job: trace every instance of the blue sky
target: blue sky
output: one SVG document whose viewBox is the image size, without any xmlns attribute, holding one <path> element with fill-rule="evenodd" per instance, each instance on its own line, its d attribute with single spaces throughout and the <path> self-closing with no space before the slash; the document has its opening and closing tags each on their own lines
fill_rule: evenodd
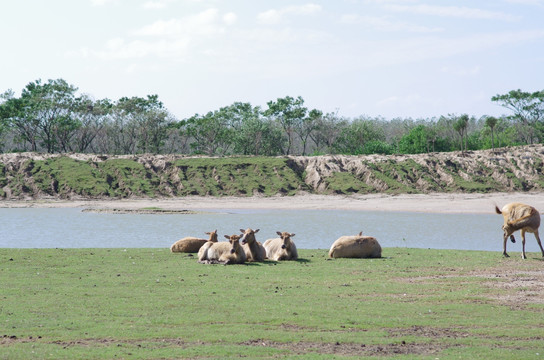
<svg viewBox="0 0 544 360">
<path fill-rule="evenodd" d="M 0 32 L 2 36 L 2 54 L 0 58 L 0 93 L 12 88 L 18 94 L 30 81 L 62 78 L 97 99 L 157 94 L 174 116 L 180 119 L 218 109 L 240 100 L 266 108 L 266 102 L 285 96 L 303 96 L 306 106 L 348 117 L 369 116 L 425 118 L 464 113 L 475 116 L 509 114 L 507 110 L 492 102 L 490 97 L 519 88 L 530 92 L 544 89 L 544 0 L 443 1 L 415 0 L 255 1 L 230 0 L 11 0 L 0 3 Z"/>
</svg>

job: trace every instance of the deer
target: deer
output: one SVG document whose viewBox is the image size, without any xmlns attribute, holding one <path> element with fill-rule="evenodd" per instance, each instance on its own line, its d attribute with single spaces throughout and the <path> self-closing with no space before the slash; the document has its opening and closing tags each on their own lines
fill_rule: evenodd
<svg viewBox="0 0 544 360">
<path fill-rule="evenodd" d="M 226 265 L 231 264 L 243 264 L 246 260 L 246 255 L 239 243 L 240 235 L 223 235 L 230 241 L 226 242 L 207 242 L 201 247 L 198 253 L 198 262 L 206 264 L 222 264 Z"/>
<path fill-rule="evenodd" d="M 193 237 L 186 237 L 181 239 L 177 241 L 172 245 L 170 249 L 173 253 L 177 252 L 186 253 L 197 253 L 202 246 L 208 241 L 213 242 L 218 242 L 217 234 L 217 230 L 210 232 L 205 232 L 205 234 L 209 235 L 209 240 Z"/>
<path fill-rule="evenodd" d="M 541 219 L 538 210 L 530 205 L 515 202 L 504 205 L 502 209 L 499 209 L 497 205 L 495 205 L 495 212 L 503 216 L 504 220 L 504 224 L 502 225 L 503 233 L 503 257 L 509 257 L 506 250 L 508 236 L 514 244 L 516 240 L 513 234 L 516 230 L 520 230 L 522 241 L 522 259 L 527 259 L 525 248 L 526 241 L 525 236 L 526 232 L 533 233 L 544 257 L 544 250 L 541 243 L 538 230 Z"/>
<path fill-rule="evenodd" d="M 247 257 L 247 262 L 263 262 L 266 256 L 266 251 L 260 242 L 256 241 L 255 234 L 261 229 L 252 230 L 251 228 L 245 229 L 239 229 L 242 234 L 240 241 L 245 252 Z"/>
<path fill-rule="evenodd" d="M 380 258 L 382 249 L 376 238 L 369 236 L 363 236 L 361 231 L 358 235 L 348 236 L 342 236 L 335 241 L 330 248 L 329 255 L 330 258 Z"/>
<path fill-rule="evenodd" d="M 266 240 L 263 245 L 266 251 L 267 258 L 275 261 L 288 260 L 298 260 L 298 254 L 297 249 L 291 238 L 295 236 L 295 233 L 283 232 L 278 231 L 276 233 L 281 237 L 277 238 L 274 238 Z"/>
</svg>

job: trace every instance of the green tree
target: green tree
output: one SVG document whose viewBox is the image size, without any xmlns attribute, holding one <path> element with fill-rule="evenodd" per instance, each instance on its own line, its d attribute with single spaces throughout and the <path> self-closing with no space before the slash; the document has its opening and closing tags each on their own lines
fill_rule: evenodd
<svg viewBox="0 0 544 360">
<path fill-rule="evenodd" d="M 487 118 L 486 116 L 485 122 L 486 126 L 490 128 L 491 132 L 492 142 L 492 146 L 493 152 L 495 151 L 494 140 L 494 130 L 497 124 L 498 120 L 496 117 L 488 116 Z"/>
<path fill-rule="evenodd" d="M 491 100 L 510 110 L 514 113 L 513 117 L 522 124 L 525 129 L 523 132 L 525 136 L 525 141 L 532 144 L 537 136 L 541 141 L 543 137 L 544 121 L 544 90 L 532 92 L 526 92 L 519 90 L 511 90 L 508 94 L 496 95 L 491 98 Z"/>
<path fill-rule="evenodd" d="M 63 136 L 68 138 L 80 125 L 74 117 L 75 93 L 78 89 L 62 79 L 50 80 L 43 84 L 40 79 L 28 84 L 23 90 L 20 98 L 16 98 L 11 91 L 3 95 L 5 101 L 2 105 L 2 118 L 15 132 L 17 137 L 30 145 L 30 151 L 37 151 L 39 146 L 43 146 L 49 153 L 63 150 L 62 143 L 59 138 Z"/>
<path fill-rule="evenodd" d="M 227 108 L 230 114 L 231 122 L 234 132 L 233 136 L 234 146 L 234 153 L 245 155 L 277 155 L 281 153 L 282 145 L 282 136 L 281 131 L 271 122 L 263 118 L 259 107 L 253 107 L 248 103 L 235 103 Z"/>
<path fill-rule="evenodd" d="M 166 137 L 168 123 L 171 121 L 168 112 L 159 100 L 157 95 L 149 95 L 145 98 L 137 97 L 123 97 L 114 103 L 111 111 L 112 123 L 108 130 L 108 135 L 113 145 L 113 149 L 115 153 L 131 154 L 152 152 L 153 153 L 159 153 Z"/>
<path fill-rule="evenodd" d="M 470 117 L 466 114 L 462 114 L 464 115 L 459 116 L 455 122 L 453 124 L 453 128 L 459 133 L 461 140 L 461 151 L 463 151 L 463 140 L 465 140 L 465 146 L 464 150 L 466 151 L 467 149 L 467 145 L 466 136 L 468 128 L 469 118 Z"/>
<path fill-rule="evenodd" d="M 364 150 L 364 154 L 380 154 L 389 155 L 394 153 L 394 146 L 382 140 L 369 140 L 365 145 Z"/>
<path fill-rule="evenodd" d="M 315 145 L 317 152 L 327 152 L 329 153 L 334 151 L 334 145 L 342 130 L 342 129 L 348 125 L 348 120 L 338 117 L 336 113 L 329 113 L 316 119 L 315 130 L 308 134 Z"/>
<path fill-rule="evenodd" d="M 203 153 L 207 155 L 225 155 L 234 144 L 234 138 L 235 132 L 231 124 L 231 119 L 227 109 L 223 108 L 217 111 L 209 112 L 205 115 L 200 115 L 196 114 L 192 117 L 186 120 L 186 127 L 188 135 L 192 137 L 193 141 L 190 145 L 196 153 Z"/>
<path fill-rule="evenodd" d="M 429 151 L 430 136 L 428 132 L 427 126 L 421 124 L 411 129 L 409 133 L 403 136 L 402 137 L 399 142 L 398 149 L 400 153 L 409 154 L 425 153 Z"/>
<path fill-rule="evenodd" d="M 295 132 L 295 128 L 304 128 L 303 123 L 308 110 L 304 105 L 304 99 L 300 96 L 295 99 L 295 98 L 288 96 L 284 98 L 278 98 L 276 102 L 270 100 L 267 104 L 268 108 L 263 114 L 270 117 L 279 123 L 285 134 L 287 139 L 287 146 L 284 152 L 285 155 L 290 155 L 293 147 L 293 133 Z"/>
<path fill-rule="evenodd" d="M 346 154 L 358 155 L 367 153 L 365 146 L 371 141 L 385 141 L 385 135 L 382 128 L 377 127 L 372 121 L 361 118 L 353 121 L 347 126 L 343 128 L 334 145 L 334 150 L 339 153 Z"/>
<path fill-rule="evenodd" d="M 90 150 L 96 152 L 103 152 L 103 146 L 98 146 L 97 142 L 101 142 L 107 139 L 105 136 L 99 137 L 103 133 L 108 124 L 112 110 L 113 104 L 109 99 L 99 100 L 93 100 L 89 95 L 84 95 L 76 99 L 76 115 L 77 119 L 81 125 L 76 132 L 70 144 L 70 151 L 82 152 L 86 152 Z"/>
<path fill-rule="evenodd" d="M 315 109 L 311 109 L 308 113 L 304 118 L 296 122 L 294 128 L 295 133 L 297 134 L 302 144 L 302 156 L 305 156 L 307 147 L 308 140 L 311 134 L 317 129 L 320 119 L 323 115 L 322 111 Z"/>
<path fill-rule="evenodd" d="M 14 115 L 16 111 L 13 107 L 16 106 L 16 101 L 13 100 L 14 94 L 12 90 L 8 90 L 1 94 L 0 95 L 0 150 L 3 151 L 4 143 L 4 135 L 10 131 L 10 120 Z"/>
</svg>

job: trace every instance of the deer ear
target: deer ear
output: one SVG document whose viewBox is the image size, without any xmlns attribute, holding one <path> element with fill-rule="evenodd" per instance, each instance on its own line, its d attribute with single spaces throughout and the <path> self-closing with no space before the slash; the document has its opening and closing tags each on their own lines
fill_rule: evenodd
<svg viewBox="0 0 544 360">
<path fill-rule="evenodd" d="M 245 233 L 245 230 L 244 229 L 240 229 L 240 230 L 241 233 Z"/>
<path fill-rule="evenodd" d="M 357 235 L 362 236 L 362 231 Z"/>
<path fill-rule="evenodd" d="M 255 233 L 259 232 L 260 229 L 257 229 L 253 232 Z"/>
<path fill-rule="evenodd" d="M 297 234 L 292 233 L 291 235 L 290 233 L 290 237 L 293 237 Z"/>
<path fill-rule="evenodd" d="M 224 237 L 230 240 L 230 236 L 226 235 L 224 235 Z"/>
<path fill-rule="evenodd" d="M 206 235 L 211 235 L 211 232 L 205 232 Z"/>
<path fill-rule="evenodd" d="M 281 237 L 282 233 L 279 231 L 278 231 L 275 233 Z"/>
</svg>

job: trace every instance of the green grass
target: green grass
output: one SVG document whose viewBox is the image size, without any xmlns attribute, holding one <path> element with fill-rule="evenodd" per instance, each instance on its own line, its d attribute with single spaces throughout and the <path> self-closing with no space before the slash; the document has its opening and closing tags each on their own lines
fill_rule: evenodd
<svg viewBox="0 0 544 360">
<path fill-rule="evenodd" d="M 363 181 L 353 174 L 349 172 L 335 172 L 330 176 L 325 178 L 324 180 L 327 184 L 327 192 L 334 194 L 341 194 L 364 193 L 369 193 L 377 191 L 373 187 L 368 185 Z"/>
<path fill-rule="evenodd" d="M 287 158 L 236 157 L 238 158 L 191 158 L 178 160 L 173 163 L 179 170 L 179 177 L 184 185 L 177 195 L 183 196 L 188 195 L 239 196 L 252 196 L 256 194 L 271 196 L 280 193 L 284 195 L 294 195 L 299 190 L 306 190 L 307 187 L 298 171 Z"/>
<path fill-rule="evenodd" d="M 443 359 L 456 358 L 531 359 L 544 355 L 542 284 L 542 261 L 538 254 L 529 254 L 529 260 L 522 261 L 516 253 L 505 259 L 497 252 L 386 248 L 383 259 L 345 259 L 327 260 L 327 250 L 299 250 L 301 260 L 292 262 L 271 262 L 227 266 L 198 264 L 195 257 L 170 253 L 168 249 L 0 249 L 0 359 L 36 358 L 51 359 L 123 358 L 130 359 L 197 358 L 213 359 L 241 357 L 258 358 L 359 358 L 365 356 L 393 358 Z"/>
</svg>

